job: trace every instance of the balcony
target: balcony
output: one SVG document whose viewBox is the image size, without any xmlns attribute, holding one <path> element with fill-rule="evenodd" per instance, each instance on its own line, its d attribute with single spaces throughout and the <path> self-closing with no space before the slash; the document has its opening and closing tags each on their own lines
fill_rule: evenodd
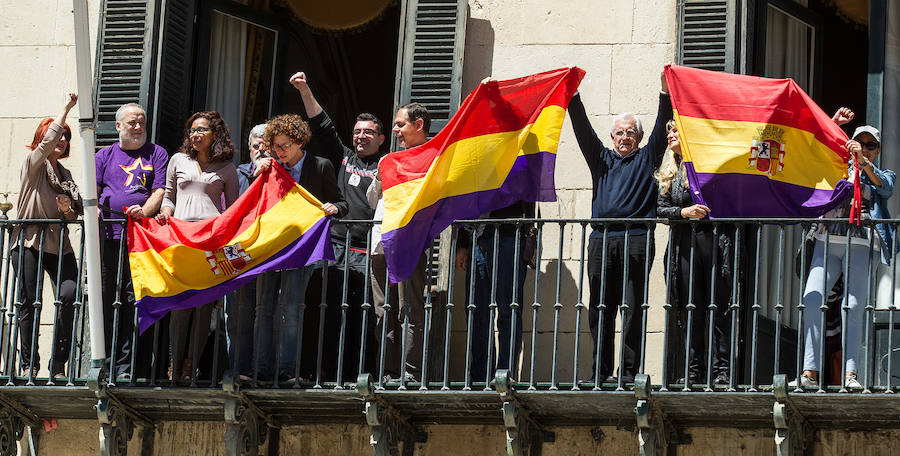
<svg viewBox="0 0 900 456">
<path fill-rule="evenodd" d="M 141 335 L 119 322 L 136 318 L 121 295 L 110 300 L 111 320 L 106 336 L 111 358 L 92 365 L 81 222 L 0 220 L 2 304 L 4 312 L 0 324 L 0 394 L 7 437 L 45 417 L 100 420 L 108 448 L 121 449 L 136 424 L 146 429 L 161 421 L 226 421 L 226 448 L 254 448 L 287 425 L 351 423 L 370 426 L 376 454 L 392 454 L 401 442 L 422 441 L 421 425 L 488 424 L 505 426 L 511 455 L 553 440 L 551 426 L 606 425 L 638 429 L 643 450 L 685 443 L 680 429 L 691 426 L 720 426 L 775 429 L 787 447 L 802 448 L 812 429 L 897 428 L 900 402 L 894 399 L 900 376 L 900 363 L 894 362 L 900 341 L 895 340 L 897 266 L 883 266 L 876 236 L 863 241 L 838 235 L 846 220 L 789 219 L 692 221 L 595 219 L 477 220 L 455 223 L 427 253 L 423 329 L 403 338 L 408 321 L 397 316 L 398 304 L 390 292 L 383 309 L 397 321 L 401 357 L 409 345 L 421 347 L 414 359 L 402 359 L 400 365 L 417 365 L 413 375 L 387 377 L 385 340 L 389 325 L 379 325 L 371 287 L 374 261 L 363 252 L 356 276 L 340 272 L 353 269 L 350 259 L 314 271 L 301 308 L 293 370 L 279 370 L 281 352 L 276 348 L 271 369 L 260 366 L 264 328 L 236 310 L 258 300 L 233 294 L 211 306 L 210 326 L 194 325 L 199 342 L 180 355 L 195 360 L 183 379 L 169 380 L 171 321 L 161 320 Z M 802 388 L 787 385 L 804 368 L 805 321 L 811 306 L 802 304 L 808 275 L 802 266 L 818 247 L 802 239 L 822 225 L 819 249 L 827 244 L 829 255 L 857 260 L 825 264 L 821 277 L 834 276 L 840 291 L 815 303 L 820 329 L 814 342 L 822 366 L 819 386 Z M 18 272 L 28 259 L 9 247 L 23 241 L 22 223 L 42 228 L 33 252 L 42 252 L 48 230 L 64 227 L 74 249 L 74 303 L 64 305 L 65 258 L 36 253 L 35 268 L 59 272 L 38 275 L 30 293 Z M 632 276 L 643 282 L 631 305 L 620 299 L 594 301 L 600 317 L 595 330 L 615 316 L 613 339 L 597 341 L 591 336 L 591 286 L 622 288 Z M 500 342 L 499 330 L 488 330 L 486 340 L 475 337 L 476 314 L 498 322 L 500 312 L 509 315 L 509 328 L 523 327 L 521 345 Z M 128 274 L 117 271 L 116 260 L 128 256 L 125 242 L 105 242 L 103 257 L 109 285 L 121 290 Z M 856 359 L 859 387 L 847 386 L 845 376 L 852 331 L 861 336 Z M 507 272 L 514 281 L 524 277 L 523 292 L 512 291 L 511 313 L 496 303 Z M 600 260 L 616 257 L 618 247 L 647 257 L 643 263 L 591 264 L 590 250 Z M 637 311 L 635 340 L 622 343 L 623 319 Z M 718 330 L 723 332 L 724 360 L 710 354 Z M 488 352 L 482 359 L 514 359 L 514 363 L 476 365 L 479 349 Z M 474 297 L 487 282 L 486 307 L 479 315 Z M 611 372 L 603 372 L 601 355 L 612 340 Z M 634 379 L 617 368 L 629 362 L 628 344 L 633 348 Z M 840 304 L 855 290 L 865 290 L 856 307 Z M 527 268 L 521 259 L 534 246 L 537 269 Z M 465 256 L 455 268 L 461 246 L 489 254 Z M 467 272 L 484 266 L 482 282 L 467 279 Z M 895 227 L 900 220 L 864 221 L 859 231 L 883 222 Z M 22 340 L 40 344 L 38 350 L 21 350 Z M 681 232 L 681 243 L 667 242 L 671 231 Z M 64 366 L 60 376 L 50 377 L 50 366 Z M 284 323 L 279 317 L 271 330 L 281 335 Z M 109 375 L 121 369 L 123 357 L 128 375 Z M 500 248 L 504 237 L 512 240 L 510 249 Z M 251 330 L 251 337 L 225 336 Z M 370 221 L 335 222 L 373 226 Z M 862 314 L 859 329 L 849 323 Z M 687 346 L 693 335 L 696 355 Z M 718 326 L 708 317 L 720 313 Z M 234 365 L 249 366 L 235 373 Z"/>
</svg>

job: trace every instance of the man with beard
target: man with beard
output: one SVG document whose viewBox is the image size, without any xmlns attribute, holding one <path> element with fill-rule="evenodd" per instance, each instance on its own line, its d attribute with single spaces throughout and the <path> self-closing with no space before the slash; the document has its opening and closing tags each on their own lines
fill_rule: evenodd
<svg viewBox="0 0 900 456">
<path fill-rule="evenodd" d="M 385 139 L 382 122 L 372 114 L 362 113 L 357 116 L 352 132 L 352 149 L 343 143 L 332 120 L 319 103 L 309 87 L 307 75 L 299 71 L 289 80 L 301 96 L 314 139 L 318 144 L 321 153 L 333 163 L 339 187 L 349 205 L 348 220 L 372 220 L 374 213 L 366 198 L 366 191 L 371 183 L 380 159 L 385 154 L 380 149 Z M 329 321 L 328 330 L 330 334 L 324 348 L 328 353 L 323 357 L 330 372 L 336 367 L 337 346 L 335 342 L 339 340 L 340 310 L 343 299 L 344 281 L 346 281 L 348 313 L 344 354 L 344 379 L 356 378 L 359 356 L 362 314 L 361 307 L 365 300 L 365 289 L 368 285 L 366 263 L 369 225 L 361 223 L 347 225 L 334 223 L 331 232 L 336 261 L 329 269 L 328 285 Z M 377 352 L 377 341 L 374 337 L 374 310 L 368 312 L 366 352 L 364 367 L 367 372 L 374 371 Z M 345 243 L 349 236 L 349 250 Z M 368 302 L 372 303 L 372 296 L 370 292 Z"/>
<path fill-rule="evenodd" d="M 165 180 L 168 155 L 163 148 L 146 141 L 146 115 L 142 107 L 134 102 L 121 106 L 116 113 L 116 129 L 119 134 L 119 141 L 99 151 L 95 156 L 96 175 L 99 199 L 104 220 L 119 219 L 123 217 L 110 211 L 120 211 L 133 218 L 154 217 L 159 210 L 165 190 Z M 103 225 L 102 262 L 101 266 L 103 295 L 106 348 L 109 357 L 113 359 L 110 377 L 128 381 L 132 374 L 145 377 L 149 372 L 153 335 L 151 330 L 139 338 L 135 332 L 135 299 L 127 253 L 127 244 L 124 240 L 124 224 L 113 222 Z M 112 345 L 114 325 L 114 311 L 117 307 L 118 311 L 115 346 Z M 131 372 L 132 357 L 141 370 Z M 122 271 L 120 280 L 116 274 L 120 267 Z"/>
</svg>

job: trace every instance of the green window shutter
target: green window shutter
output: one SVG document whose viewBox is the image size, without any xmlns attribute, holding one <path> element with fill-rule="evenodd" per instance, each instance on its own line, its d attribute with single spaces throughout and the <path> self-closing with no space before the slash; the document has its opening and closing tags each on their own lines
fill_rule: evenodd
<svg viewBox="0 0 900 456">
<path fill-rule="evenodd" d="M 739 70 L 736 55 L 737 7 L 736 0 L 680 0 L 678 6 L 678 31 L 677 62 L 681 65 L 710 70 L 729 72 L 733 73 Z"/>
<path fill-rule="evenodd" d="M 401 31 L 398 60 L 399 83 L 396 89 L 395 102 L 397 107 L 410 102 L 417 102 L 426 106 L 432 119 L 429 137 L 433 135 L 446 125 L 448 120 L 458 109 L 461 97 L 462 73 L 467 7 L 467 1 L 427 0 L 408 0 L 403 3 L 401 18 Z"/>
<path fill-rule="evenodd" d="M 459 107 L 461 97 L 463 60 L 465 41 L 465 31 L 468 3 L 464 0 L 453 1 L 443 0 L 404 0 L 402 4 L 401 14 L 400 39 L 397 64 L 398 84 L 395 91 L 395 108 L 410 102 L 418 102 L 427 108 L 431 118 L 431 125 L 428 133 L 429 138 L 442 129 Z M 449 228 L 434 242 L 432 252 L 433 266 L 430 281 L 434 290 L 444 290 L 449 280 Z M 392 135 L 392 150 L 396 149 L 396 138 Z"/>
<path fill-rule="evenodd" d="M 197 8 L 197 0 L 165 0 L 166 5 L 161 27 L 159 78 L 156 99 L 155 122 L 155 133 L 152 138 L 155 143 L 162 146 L 171 154 L 176 152 L 181 143 L 183 132 L 183 124 L 192 112 L 191 96 L 193 55 L 195 36 L 195 20 Z"/>
<path fill-rule="evenodd" d="M 98 148 L 108 146 L 119 139 L 115 127 L 115 112 L 121 105 L 134 102 L 146 107 L 150 98 L 153 36 L 154 0 L 104 0 L 100 18 L 96 69 L 97 73 L 95 92 L 98 123 L 95 132 L 95 141 Z"/>
</svg>

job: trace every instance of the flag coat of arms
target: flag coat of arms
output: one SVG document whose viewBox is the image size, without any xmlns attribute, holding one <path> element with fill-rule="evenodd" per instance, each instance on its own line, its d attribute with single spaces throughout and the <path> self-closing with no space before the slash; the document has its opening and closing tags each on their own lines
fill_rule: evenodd
<svg viewBox="0 0 900 456">
<path fill-rule="evenodd" d="M 263 272 L 302 267 L 319 260 L 334 258 L 329 234 L 330 220 L 320 208 L 321 204 L 315 197 L 299 186 L 281 166 L 276 164 L 264 171 L 239 199 L 221 215 L 201 221 L 189 222 L 170 218 L 167 224 L 161 225 L 153 219 L 129 219 L 127 236 L 132 280 L 138 309 L 140 330 L 144 331 L 171 310 L 190 308 L 211 302 L 236 289 Z"/>
<path fill-rule="evenodd" d="M 671 65 L 665 71 L 689 184 L 694 202 L 709 207 L 713 217 L 816 217 L 840 203 L 853 186 L 847 180 L 849 154 L 845 147 L 848 137 L 792 79 L 774 79 L 717 72 Z"/>
<path fill-rule="evenodd" d="M 555 201 L 554 169 L 559 137 L 567 106 L 586 72 L 578 68 L 564 68 L 515 79 L 481 84 L 465 99 L 456 113 L 438 134 L 423 145 L 387 155 L 379 164 L 379 175 L 383 185 L 384 217 L 382 228 L 382 241 L 391 281 L 396 282 L 410 278 L 427 245 L 455 220 L 475 218 L 482 214 L 521 201 Z"/>
</svg>

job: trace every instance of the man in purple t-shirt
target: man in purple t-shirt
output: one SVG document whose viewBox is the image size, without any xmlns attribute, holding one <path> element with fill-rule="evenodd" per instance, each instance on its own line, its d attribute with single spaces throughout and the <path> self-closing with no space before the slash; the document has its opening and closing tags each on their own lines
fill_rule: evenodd
<svg viewBox="0 0 900 456">
<path fill-rule="evenodd" d="M 129 380 L 132 373 L 142 378 L 149 374 L 150 356 L 152 352 L 152 336 L 151 332 L 139 338 L 134 334 L 135 299 L 128 260 L 127 244 L 123 238 L 123 216 L 110 211 L 118 211 L 134 218 L 153 217 L 158 212 L 163 198 L 168 154 L 163 148 L 146 141 L 146 115 L 142 107 L 133 103 L 122 105 L 116 112 L 116 128 L 119 134 L 119 142 L 100 150 L 95 157 L 97 188 L 105 222 L 102 226 L 104 240 L 102 246 L 102 272 L 106 349 L 109 357 L 114 360 L 110 375 L 111 379 Z M 113 347 L 114 311 L 119 308 L 115 347 Z M 122 269 L 120 283 L 117 283 L 117 263 Z M 137 372 L 130 370 L 133 356 Z"/>
</svg>

